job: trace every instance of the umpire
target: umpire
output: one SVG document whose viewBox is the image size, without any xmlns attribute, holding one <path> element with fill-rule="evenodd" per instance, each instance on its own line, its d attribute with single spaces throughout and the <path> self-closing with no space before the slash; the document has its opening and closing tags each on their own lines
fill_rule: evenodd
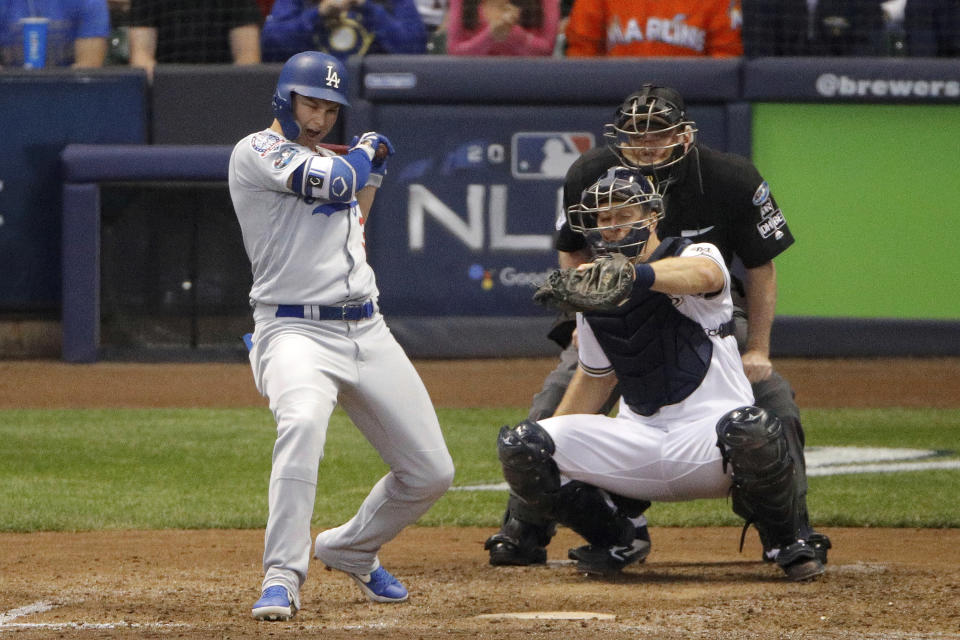
<svg viewBox="0 0 960 640">
<path fill-rule="evenodd" d="M 614 122 L 605 126 L 606 145 L 586 151 L 567 171 L 564 186 L 564 209 L 579 203 L 582 192 L 611 167 L 622 164 L 653 178 L 664 198 L 666 217 L 660 224 L 658 236 L 690 238 L 693 242 L 707 242 L 718 246 L 734 278 L 736 336 L 746 375 L 752 385 L 756 405 L 778 416 L 803 444 L 804 439 L 799 412 L 789 383 L 773 369 L 769 356 L 770 333 L 775 311 L 776 295 L 776 272 L 773 260 L 795 241 L 766 181 L 747 158 L 710 149 L 696 141 L 696 124 L 687 117 L 683 98 L 675 89 L 645 84 L 640 90 L 628 96 L 617 110 Z M 525 565 L 546 562 L 546 547 L 555 530 L 555 523 L 544 521 L 524 508 L 523 502 L 511 494 L 500 532 L 485 541 L 492 565 Z M 570 317 L 556 325 L 549 336 L 565 348 L 557 368 L 548 375 L 540 392 L 535 395 L 529 417 L 535 420 L 552 416 L 577 366 L 577 351 L 572 337 L 574 321 Z M 564 268 L 591 261 L 594 251 L 582 234 L 575 233 L 564 222 L 556 239 L 560 266 Z M 824 563 L 830 539 L 806 525 L 805 533 Z M 638 538 L 650 539 L 641 514 L 636 518 Z M 764 540 L 764 560 L 773 562 L 778 551 Z M 607 413 L 616 402 L 616 395 L 601 409 Z M 632 505 L 634 514 L 649 505 Z"/>
</svg>

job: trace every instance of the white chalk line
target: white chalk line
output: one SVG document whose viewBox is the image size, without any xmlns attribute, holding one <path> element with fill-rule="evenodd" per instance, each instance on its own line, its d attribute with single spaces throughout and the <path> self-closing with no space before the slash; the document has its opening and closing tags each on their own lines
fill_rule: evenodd
<svg viewBox="0 0 960 640">
<path fill-rule="evenodd" d="M 864 473 L 886 473 L 916 471 L 943 470 L 960 469 L 960 460 L 950 460 L 946 461 L 936 461 L 909 463 L 887 464 L 845 465 L 813 469 L 807 469 L 807 476 L 823 476 Z"/>
<path fill-rule="evenodd" d="M 38 601 L 29 605 L 16 608 L 0 614 L 0 626 L 5 626 L 8 622 L 20 617 L 48 611 L 54 608 L 55 604 L 45 601 Z"/>
<path fill-rule="evenodd" d="M 868 447 L 808 447 L 805 452 L 808 477 L 870 473 L 895 473 L 899 472 L 960 469 L 960 460 L 920 460 L 944 454 L 937 450 L 919 449 Z M 451 491 L 509 491 L 507 482 L 452 487 Z"/>
<path fill-rule="evenodd" d="M 183 628 L 193 626 L 179 623 L 130 623 L 124 622 L 98 623 L 76 622 L 65 622 L 63 623 L 10 623 L 0 624 L 0 634 L 4 631 L 21 629 L 78 630 L 101 630 L 124 629 L 160 629 Z"/>
<path fill-rule="evenodd" d="M 192 626 L 187 624 L 161 622 L 153 623 L 113 622 L 101 623 L 79 622 L 39 623 L 13 622 L 17 618 L 53 610 L 57 605 L 47 601 L 39 601 L 34 603 L 0 613 L 0 633 L 7 631 L 33 629 L 66 630 L 64 629 L 79 630 L 139 629 L 180 628 Z"/>
</svg>

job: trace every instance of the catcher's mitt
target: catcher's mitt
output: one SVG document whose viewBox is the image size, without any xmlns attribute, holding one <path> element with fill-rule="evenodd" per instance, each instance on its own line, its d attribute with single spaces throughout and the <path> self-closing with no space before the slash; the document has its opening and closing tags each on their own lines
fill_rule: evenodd
<svg viewBox="0 0 960 640">
<path fill-rule="evenodd" d="M 576 268 L 557 270 L 551 273 L 544 284 L 540 286 L 534 295 L 534 301 L 547 307 L 568 311 L 595 311 L 606 312 L 613 311 L 628 298 L 632 290 L 636 276 L 634 266 L 625 255 L 617 253 L 598 257 L 590 264 Z"/>
</svg>

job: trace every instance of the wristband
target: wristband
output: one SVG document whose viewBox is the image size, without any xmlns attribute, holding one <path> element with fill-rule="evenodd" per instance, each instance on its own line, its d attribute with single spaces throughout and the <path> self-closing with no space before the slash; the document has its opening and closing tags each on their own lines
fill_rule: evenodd
<svg viewBox="0 0 960 640">
<path fill-rule="evenodd" d="M 640 289 L 647 290 L 654 284 L 655 278 L 655 273 L 651 265 L 644 263 L 642 263 L 635 266 L 636 277 L 634 283 L 634 290 Z"/>
</svg>

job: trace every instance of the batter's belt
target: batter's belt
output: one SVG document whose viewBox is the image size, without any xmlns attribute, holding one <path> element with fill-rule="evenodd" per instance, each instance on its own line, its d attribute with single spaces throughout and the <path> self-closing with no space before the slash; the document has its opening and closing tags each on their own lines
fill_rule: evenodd
<svg viewBox="0 0 960 640">
<path fill-rule="evenodd" d="M 299 318 L 311 320 L 330 320 L 353 321 L 371 318 L 376 312 L 376 308 L 372 299 L 360 304 L 351 304 L 332 306 L 310 305 L 268 305 L 260 303 L 256 303 L 255 318 L 277 317 L 275 318 Z"/>
</svg>

